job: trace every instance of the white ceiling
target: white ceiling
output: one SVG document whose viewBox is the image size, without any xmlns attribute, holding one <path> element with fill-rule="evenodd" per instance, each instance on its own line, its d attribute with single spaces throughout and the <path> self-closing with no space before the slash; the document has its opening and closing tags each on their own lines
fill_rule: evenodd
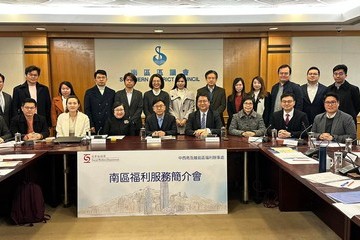
<svg viewBox="0 0 360 240">
<path fill-rule="evenodd" d="M 279 27 L 278 31 L 319 31 L 360 30 L 360 0 L 354 0 L 15 0 L 11 1 L 5 0 L 0 0 L 0 31 L 34 31 L 34 27 L 46 27 L 46 31 L 55 32 L 59 31 L 74 32 L 112 32 L 135 33 L 152 33 L 154 29 L 161 28 L 166 33 L 244 32 L 268 31 L 270 27 Z"/>
</svg>

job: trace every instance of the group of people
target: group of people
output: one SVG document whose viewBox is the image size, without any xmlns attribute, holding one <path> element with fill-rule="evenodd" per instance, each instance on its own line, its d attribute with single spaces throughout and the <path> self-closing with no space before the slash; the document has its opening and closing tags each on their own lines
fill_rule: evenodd
<svg viewBox="0 0 360 240">
<path fill-rule="evenodd" d="M 206 85 L 195 93 L 188 89 L 186 76 L 182 73 L 176 76 L 173 87 L 168 93 L 163 90 L 165 82 L 161 75 L 153 74 L 149 81 L 149 90 L 143 94 L 134 88 L 137 82 L 136 76 L 130 72 L 124 75 L 125 88 L 117 92 L 107 86 L 107 73 L 103 70 L 97 70 L 94 74 L 95 86 L 86 91 L 84 99 L 84 107 L 82 107 L 71 83 L 67 81 L 60 82 L 58 94 L 51 101 L 48 87 L 39 83 L 40 68 L 31 65 L 25 69 L 25 82 L 14 88 L 12 97 L 2 90 L 6 76 L 0 74 L 0 143 L 9 139 L 17 132 L 21 133 L 23 140 L 37 140 L 50 136 L 49 128 L 54 129 L 56 136 L 85 136 L 88 130 L 95 134 L 122 135 L 138 135 L 142 125 L 142 112 L 145 116 L 146 135 L 157 137 L 180 134 L 202 137 L 212 134 L 220 134 L 221 127 L 225 126 L 223 113 L 227 108 L 228 116 L 227 127 L 231 135 L 248 137 L 265 135 L 267 129 L 277 129 L 279 138 L 300 137 L 311 124 L 316 137 L 321 140 L 332 140 L 342 142 L 348 137 L 356 138 L 356 117 L 360 110 L 360 97 L 359 88 L 346 81 L 348 67 L 342 64 L 334 67 L 333 72 L 335 83 L 327 87 L 319 83 L 320 71 L 317 67 L 311 67 L 307 72 L 307 83 L 301 86 L 290 81 L 291 69 L 290 65 L 283 65 L 278 68 L 279 82 L 272 87 L 271 93 L 266 91 L 264 80 L 259 76 L 252 79 L 250 92 L 245 93 L 245 81 L 241 78 L 235 78 L 232 85 L 232 93 L 226 98 L 225 90 L 217 85 L 218 73 L 212 69 L 205 73 Z"/>
</svg>

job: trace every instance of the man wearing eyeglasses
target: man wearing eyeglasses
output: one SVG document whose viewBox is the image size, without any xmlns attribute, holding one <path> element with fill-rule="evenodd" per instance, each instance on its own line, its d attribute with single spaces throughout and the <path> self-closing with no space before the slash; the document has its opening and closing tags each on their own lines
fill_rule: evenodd
<svg viewBox="0 0 360 240">
<path fill-rule="evenodd" d="M 324 96 L 327 91 L 327 87 L 319 82 L 320 74 L 320 69 L 314 66 L 308 69 L 307 74 L 307 83 L 301 86 L 301 89 L 303 93 L 303 110 L 307 115 L 310 124 L 312 124 L 314 120 L 315 116 L 325 111 L 323 101 Z"/>
<path fill-rule="evenodd" d="M 38 103 L 36 113 L 46 118 L 47 124 L 49 126 L 51 126 L 51 117 L 50 113 L 51 109 L 51 101 L 48 87 L 38 82 L 40 75 L 41 71 L 39 67 L 31 65 L 33 66 L 28 66 L 25 70 L 25 79 L 26 79 L 25 83 L 15 87 L 13 90 L 13 117 L 21 113 L 21 108 L 23 101 L 27 98 L 32 98 Z"/>
<path fill-rule="evenodd" d="M 356 128 L 352 116 L 338 109 L 341 104 L 339 100 L 339 96 L 335 93 L 330 92 L 325 95 L 324 101 L 325 113 L 320 114 L 315 117 L 314 122 L 312 127 L 312 131 L 317 139 L 325 141 L 330 141 L 345 142 L 345 139 L 348 138 L 356 139 Z"/>
<path fill-rule="evenodd" d="M 175 117 L 166 112 L 166 105 L 163 100 L 159 98 L 155 98 L 153 102 L 153 109 L 154 113 L 147 117 L 145 126 L 146 130 L 146 134 L 155 137 L 161 137 L 167 135 L 176 135 L 177 131 L 176 121 Z"/>
<path fill-rule="evenodd" d="M 281 102 L 282 110 L 275 112 L 272 116 L 270 120 L 271 126 L 276 129 L 277 129 L 279 138 L 296 138 L 300 137 L 300 135 L 305 129 L 309 125 L 307 117 L 305 113 L 294 108 L 295 104 L 296 104 L 294 95 L 290 93 L 284 93 L 281 97 Z"/>
<path fill-rule="evenodd" d="M 340 104 L 339 109 L 344 112 L 350 114 L 354 120 L 355 125 L 357 122 L 357 116 L 360 111 L 360 95 L 359 88 L 349 83 L 346 79 L 347 77 L 348 68 L 345 64 L 336 65 L 333 69 L 333 77 L 335 82 L 332 85 L 328 86 L 328 92 L 332 92 L 338 94 Z"/>
<path fill-rule="evenodd" d="M 40 115 L 36 114 L 37 108 L 37 103 L 34 99 L 30 98 L 26 98 L 22 104 L 21 109 L 22 113 L 17 115 L 13 117 L 10 125 L 10 130 L 13 135 L 16 133 L 21 133 L 23 140 L 40 140 L 45 138 L 49 136 L 49 131 L 47 123 L 45 117 Z"/>
</svg>

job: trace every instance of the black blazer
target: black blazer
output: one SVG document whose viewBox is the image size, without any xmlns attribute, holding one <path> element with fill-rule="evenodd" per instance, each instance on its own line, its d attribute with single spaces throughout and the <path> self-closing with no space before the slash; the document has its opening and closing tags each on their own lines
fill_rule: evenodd
<svg viewBox="0 0 360 240">
<path fill-rule="evenodd" d="M 271 95 L 268 91 L 268 95 L 263 99 L 260 100 L 265 101 L 264 104 L 264 111 L 262 115 L 262 117 L 264 121 L 266 128 L 269 124 L 271 115 Z M 260 99 L 258 98 L 257 98 L 254 105 L 254 110 L 257 111 L 257 107 L 259 103 Z M 252 97 L 254 97 L 253 95 Z"/>
<path fill-rule="evenodd" d="M 12 118 L 10 126 L 10 130 L 13 135 L 18 132 L 22 134 L 22 136 L 26 135 L 28 133 L 28 129 L 27 122 L 25 117 L 22 113 Z M 45 138 L 49 136 L 49 131 L 47 123 L 45 117 L 41 116 L 42 115 L 35 114 L 33 118 L 33 129 L 35 133 L 39 133 L 40 134 Z"/>
<path fill-rule="evenodd" d="M 220 136 L 221 127 L 223 126 L 219 113 L 210 109 L 209 109 L 207 114 L 206 123 L 206 128 L 210 129 L 212 134 L 216 134 Z M 188 120 L 186 124 L 185 133 L 186 135 L 193 136 L 195 131 L 199 129 L 201 129 L 201 115 L 199 110 L 196 111 L 190 114 Z"/>
<path fill-rule="evenodd" d="M 127 95 L 127 94 L 125 89 L 124 89 L 117 92 L 116 91 L 114 102 L 119 102 L 123 104 L 124 104 L 127 118 L 129 122 L 136 130 L 141 128 L 142 124 L 141 119 L 141 115 L 143 107 L 142 93 L 139 91 L 134 89 L 132 95 L 131 101 L 129 106 Z"/>
<path fill-rule="evenodd" d="M 303 110 L 307 115 L 310 124 L 312 124 L 314 121 L 315 116 L 321 113 L 325 112 L 324 106 L 324 102 L 323 100 L 327 90 L 326 86 L 320 83 L 318 85 L 318 89 L 314 99 L 312 103 L 310 101 L 308 94 L 307 88 L 307 84 L 301 85 L 301 89 L 303 93 Z"/>
<path fill-rule="evenodd" d="M 0 114 L 4 119 L 7 126 L 8 128 L 10 125 L 10 121 L 12 114 L 12 107 L 13 109 L 12 102 L 12 96 L 5 92 L 2 92 L 4 97 L 5 105 L 4 112 L 0 107 Z"/>
<path fill-rule="evenodd" d="M 177 130 L 176 121 L 175 117 L 167 113 L 165 113 L 162 125 L 163 126 L 159 127 L 156 114 L 155 113 L 146 118 L 146 122 L 145 126 L 146 130 L 146 134 L 150 136 L 154 131 L 164 131 L 166 135 L 175 135 L 177 134 Z"/>
<path fill-rule="evenodd" d="M 11 138 L 12 136 L 12 135 L 10 131 L 5 122 L 4 118 L 1 115 L 0 117 L 0 137 L 5 141 Z"/>
<path fill-rule="evenodd" d="M 274 129 L 280 130 L 282 129 L 287 131 L 291 133 L 291 137 L 296 138 L 298 138 L 303 130 L 310 125 L 309 124 L 306 114 L 296 109 L 294 109 L 294 114 L 290 121 L 288 125 L 286 126 L 283 116 L 283 110 L 273 113 L 272 117 L 270 121 L 270 122 Z M 303 137 L 307 136 L 305 132 L 302 136 Z"/>
<path fill-rule="evenodd" d="M 210 101 L 210 109 L 219 113 L 222 123 L 222 125 L 226 125 L 225 124 L 223 117 L 223 113 L 226 107 L 226 96 L 224 88 L 223 88 L 216 86 L 215 86 L 213 91 L 212 94 L 212 98 Z M 210 92 L 207 85 L 204 87 L 197 90 L 197 98 L 200 94 L 203 95 L 205 94 L 209 96 L 209 100 L 210 98 Z"/>
<path fill-rule="evenodd" d="M 288 81 L 284 84 L 283 93 L 292 93 L 295 97 L 295 102 L 296 100 L 295 107 L 295 108 L 301 111 L 303 110 L 303 96 L 302 91 L 299 85 L 290 81 Z M 271 93 L 271 113 L 275 112 L 274 111 L 275 103 L 277 95 L 279 88 L 279 84 L 281 83 L 277 82 L 272 88 Z"/>
<path fill-rule="evenodd" d="M 106 87 L 102 96 L 97 86 L 95 86 L 87 90 L 85 94 L 84 100 L 84 104 L 85 114 L 89 117 L 90 123 L 90 127 L 95 127 L 96 134 L 99 130 L 99 134 L 103 134 L 103 129 L 106 119 L 110 117 L 113 113 L 112 107 L 114 100 L 115 92 L 113 89 Z"/>
<path fill-rule="evenodd" d="M 39 83 L 36 83 L 37 95 L 37 113 L 40 115 L 45 117 L 48 126 L 51 126 L 51 101 L 48 87 Z M 11 116 L 15 116 L 21 113 L 21 105 L 25 98 L 31 98 L 30 93 L 28 88 L 28 84 L 26 81 L 25 83 L 14 88 L 13 93 L 13 115 Z"/>
<path fill-rule="evenodd" d="M 123 119 L 118 119 L 113 115 L 107 119 L 105 123 L 104 128 L 103 134 L 106 134 L 111 136 L 118 135 L 128 135 L 132 136 L 135 135 L 133 131 L 134 129 L 135 128 L 131 127 L 129 120 L 125 119 L 125 117 L 121 118 Z"/>
<path fill-rule="evenodd" d="M 154 99 L 161 99 L 164 103 L 166 107 L 166 113 L 170 112 L 169 111 L 170 101 L 170 97 L 168 93 L 163 90 L 161 90 L 160 94 L 156 96 L 156 94 L 155 96 L 152 89 L 144 93 L 143 100 L 143 111 L 145 115 L 146 118 L 150 116 L 150 115 L 154 113 L 153 108 L 153 103 Z"/>
</svg>

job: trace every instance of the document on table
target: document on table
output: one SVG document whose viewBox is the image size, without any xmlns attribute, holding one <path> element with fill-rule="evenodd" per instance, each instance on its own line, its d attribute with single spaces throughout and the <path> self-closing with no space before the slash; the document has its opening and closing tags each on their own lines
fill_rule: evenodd
<svg viewBox="0 0 360 240">
<path fill-rule="evenodd" d="M 288 153 L 297 152 L 296 150 L 289 147 L 272 147 L 271 150 L 273 150 L 274 153 Z"/>
<path fill-rule="evenodd" d="M 339 192 L 327 193 L 326 195 L 331 198 L 338 202 L 340 202 L 346 204 L 360 203 L 360 191 L 353 191 L 349 192 Z"/>
<path fill-rule="evenodd" d="M 0 161 L 0 168 L 5 168 L 14 167 L 20 163 L 22 163 L 22 161 Z"/>
<path fill-rule="evenodd" d="M 12 147 L 13 149 L 15 142 L 16 141 L 8 141 L 10 142 L 5 142 L 0 144 L 0 148 L 5 148 Z"/>
<path fill-rule="evenodd" d="M 322 144 L 326 145 L 326 147 L 345 147 L 345 144 L 343 143 L 334 142 L 320 141 L 315 141 L 315 143 L 313 143 L 317 146 L 321 146 L 319 145 Z"/>
<path fill-rule="evenodd" d="M 345 181 L 349 181 L 350 179 L 349 177 L 343 176 L 329 172 L 324 172 L 322 173 L 318 173 L 306 175 L 300 176 L 303 178 L 308 180 L 312 182 L 322 183 L 324 184 L 334 182 Z"/>
<path fill-rule="evenodd" d="M 0 176 L 3 176 L 13 171 L 14 169 L 15 168 L 11 169 L 0 169 Z"/>
<path fill-rule="evenodd" d="M 0 161 L 2 161 L 4 159 L 11 159 L 9 160 L 18 159 L 27 159 L 31 158 L 35 156 L 35 154 L 7 154 L 3 155 L 0 155 Z"/>
<path fill-rule="evenodd" d="M 274 155 L 284 161 L 289 164 L 318 164 L 318 161 L 315 160 L 307 156 L 300 152 L 296 151 L 292 152 L 288 152 L 276 153 Z"/>
<path fill-rule="evenodd" d="M 349 218 L 351 218 L 356 215 L 360 215 L 360 204 L 351 204 L 337 203 L 332 204 L 339 209 L 342 212 Z"/>
</svg>

